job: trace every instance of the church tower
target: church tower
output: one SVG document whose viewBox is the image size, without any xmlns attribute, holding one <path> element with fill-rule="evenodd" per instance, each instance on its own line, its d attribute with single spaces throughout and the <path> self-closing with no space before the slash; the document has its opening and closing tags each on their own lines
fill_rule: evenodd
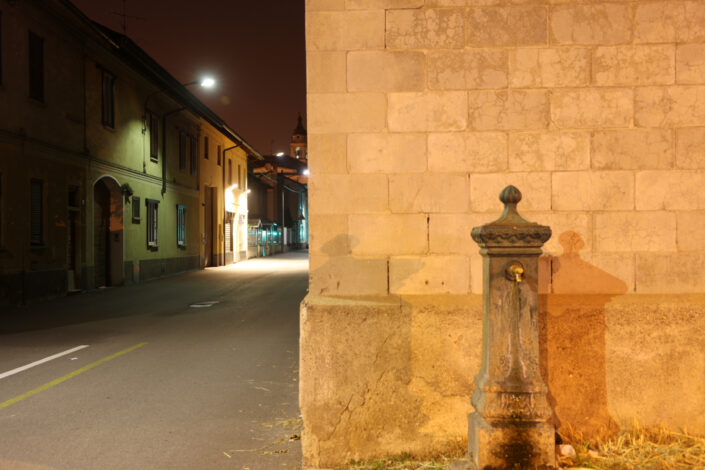
<svg viewBox="0 0 705 470">
<path fill-rule="evenodd" d="M 299 113 L 297 125 L 293 132 L 290 144 L 290 156 L 291 156 L 305 163 L 307 162 L 307 131 L 303 125 L 302 117 Z"/>
</svg>

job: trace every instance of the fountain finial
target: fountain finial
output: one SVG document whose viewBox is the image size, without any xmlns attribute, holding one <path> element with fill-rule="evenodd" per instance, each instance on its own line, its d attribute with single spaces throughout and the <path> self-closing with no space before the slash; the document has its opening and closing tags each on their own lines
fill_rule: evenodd
<svg viewBox="0 0 705 470">
<path fill-rule="evenodd" d="M 503 189 L 499 196 L 500 201 L 505 205 L 512 204 L 516 205 L 520 202 L 522 198 L 522 194 L 519 189 L 512 185 L 509 185 Z"/>
</svg>

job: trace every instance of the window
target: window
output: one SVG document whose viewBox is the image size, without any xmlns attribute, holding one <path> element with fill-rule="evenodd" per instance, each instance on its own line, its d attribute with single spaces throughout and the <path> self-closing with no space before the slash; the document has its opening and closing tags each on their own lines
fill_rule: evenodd
<svg viewBox="0 0 705 470">
<path fill-rule="evenodd" d="M 147 246 L 151 249 L 158 249 L 158 208 L 159 200 L 146 199 L 147 217 Z"/>
<path fill-rule="evenodd" d="M 31 31 L 29 33 L 29 97 L 41 102 L 44 102 L 44 58 L 43 47 L 44 39 Z"/>
<path fill-rule="evenodd" d="M 301 157 L 301 148 L 299 147 L 297 147 L 295 151 L 295 157 L 298 159 L 302 158 Z"/>
<path fill-rule="evenodd" d="M 198 151 L 197 143 L 197 139 L 194 137 L 190 137 L 190 146 L 189 150 L 190 154 L 190 174 L 193 175 L 197 173 L 197 166 L 198 162 L 197 157 L 197 149 Z"/>
<path fill-rule="evenodd" d="M 140 197 L 134 196 L 132 198 L 132 222 L 135 223 L 140 223 L 140 214 L 141 210 L 140 201 Z"/>
<path fill-rule="evenodd" d="M 232 161 L 230 158 L 228 161 L 228 186 L 232 186 Z"/>
<path fill-rule="evenodd" d="M 114 128 L 115 121 L 114 104 L 114 89 L 115 77 L 108 72 L 103 70 L 102 73 L 102 122 L 106 127 Z"/>
<path fill-rule="evenodd" d="M 150 144 L 150 160 L 154 162 L 158 162 L 158 151 L 159 145 L 158 141 L 159 129 L 159 120 L 157 115 L 150 112 L 148 115 L 149 122 Z"/>
<path fill-rule="evenodd" d="M 242 189 L 241 171 L 241 165 L 238 164 L 238 188 Z"/>
<path fill-rule="evenodd" d="M 43 245 L 43 182 L 40 180 L 36 180 L 32 179 L 30 187 L 30 245 Z"/>
<path fill-rule="evenodd" d="M 179 170 L 186 171 L 186 135 L 183 131 L 179 131 Z"/>
<path fill-rule="evenodd" d="M 221 147 L 219 144 L 217 147 L 217 165 L 221 165 Z"/>
<path fill-rule="evenodd" d="M 184 247 L 186 244 L 186 205 L 177 205 L 177 245 L 180 247 Z"/>
<path fill-rule="evenodd" d="M 204 139 L 204 159 L 209 159 L 209 140 L 208 136 L 205 136 Z"/>
</svg>

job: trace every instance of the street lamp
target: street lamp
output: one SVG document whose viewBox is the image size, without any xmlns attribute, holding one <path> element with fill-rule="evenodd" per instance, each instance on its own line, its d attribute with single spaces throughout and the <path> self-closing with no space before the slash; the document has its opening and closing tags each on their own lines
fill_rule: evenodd
<svg viewBox="0 0 705 470">
<path fill-rule="evenodd" d="M 212 88 L 216 83 L 215 79 L 211 77 L 206 76 L 199 80 L 196 80 L 182 84 L 184 87 L 189 86 L 197 84 L 204 88 Z"/>
</svg>

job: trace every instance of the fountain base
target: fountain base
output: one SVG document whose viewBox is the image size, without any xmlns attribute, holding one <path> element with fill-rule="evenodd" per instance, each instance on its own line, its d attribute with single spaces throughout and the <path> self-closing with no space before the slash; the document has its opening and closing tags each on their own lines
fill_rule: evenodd
<svg viewBox="0 0 705 470">
<path fill-rule="evenodd" d="M 518 420 L 485 420 L 479 413 L 473 413 L 468 416 L 468 447 L 471 460 L 477 470 L 508 470 L 551 469 L 555 468 L 555 432 L 554 427 L 545 422 Z"/>
</svg>

